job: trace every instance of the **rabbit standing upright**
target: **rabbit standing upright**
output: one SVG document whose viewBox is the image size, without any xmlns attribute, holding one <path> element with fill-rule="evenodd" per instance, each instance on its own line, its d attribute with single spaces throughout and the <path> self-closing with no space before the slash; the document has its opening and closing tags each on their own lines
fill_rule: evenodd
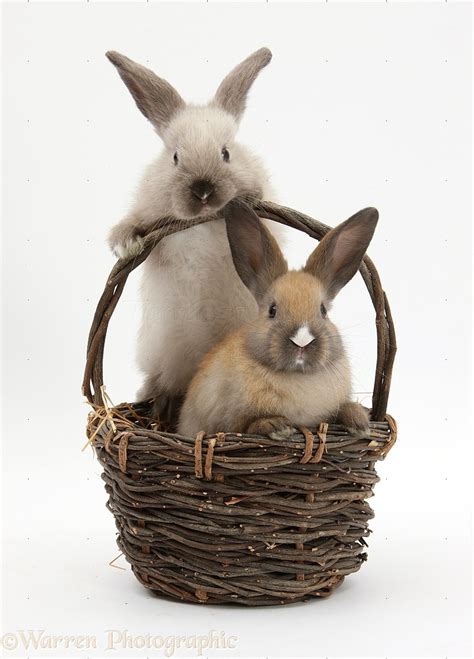
<svg viewBox="0 0 474 659">
<path fill-rule="evenodd" d="M 311 254 L 303 270 L 288 272 L 287 265 L 276 242 L 249 207 L 233 202 L 226 208 L 226 226 L 236 271 L 257 300 L 259 307 L 258 317 L 228 336 L 206 355 L 190 386 L 181 411 L 178 433 L 190 437 L 202 430 L 212 434 L 218 431 L 264 434 L 277 439 L 291 435 L 299 425 L 313 427 L 324 421 L 337 420 L 358 436 L 368 432 L 369 417 L 364 407 L 350 400 L 351 390 L 350 369 L 340 335 L 328 316 L 328 310 L 336 294 L 357 272 L 376 227 L 379 213 L 373 208 L 365 209 L 330 231 Z"/>
<path fill-rule="evenodd" d="M 146 170 L 131 211 L 110 233 L 109 242 L 114 253 L 122 259 L 141 252 L 144 234 L 161 218 L 172 217 L 185 228 L 188 219 L 203 215 L 219 216 L 219 212 L 229 200 L 237 196 L 253 200 L 271 197 L 268 177 L 259 159 L 235 140 L 238 124 L 245 108 L 247 93 L 260 71 L 271 60 L 271 52 L 263 47 L 235 67 L 220 85 L 212 101 L 204 106 L 187 105 L 175 89 L 148 69 L 115 52 L 108 52 L 107 57 L 114 64 L 141 111 L 151 122 L 164 143 L 163 153 Z M 220 219 L 181 231 L 164 239 L 153 251 L 145 263 L 142 285 L 143 315 L 138 344 L 138 363 L 145 376 L 145 382 L 138 395 L 139 399 L 155 398 L 154 415 L 164 415 L 169 402 L 182 397 L 204 354 L 230 331 L 256 315 L 257 307 L 254 299 L 235 273 L 224 222 L 220 214 Z"/>
</svg>

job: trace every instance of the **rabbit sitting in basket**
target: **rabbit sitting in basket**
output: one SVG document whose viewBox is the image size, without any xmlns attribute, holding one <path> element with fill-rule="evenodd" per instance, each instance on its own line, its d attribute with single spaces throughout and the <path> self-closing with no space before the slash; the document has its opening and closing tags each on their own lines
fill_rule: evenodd
<svg viewBox="0 0 474 659">
<path fill-rule="evenodd" d="M 276 242 L 249 207 L 234 201 L 225 209 L 227 232 L 235 268 L 241 279 L 258 301 L 259 316 L 229 335 L 206 355 L 190 385 L 181 412 L 178 429 L 180 435 L 193 436 L 202 430 L 210 434 L 220 431 L 267 435 L 278 440 L 293 434 L 297 426 L 317 426 L 320 422 L 333 420 L 346 426 L 352 434 L 363 436 L 368 432 L 369 417 L 365 408 L 351 400 L 351 372 L 340 335 L 327 314 L 335 295 L 357 272 L 374 232 L 378 219 L 378 212 L 372 208 L 364 209 L 327 233 L 310 256 L 302 271 L 288 271 L 287 264 Z"/>
<path fill-rule="evenodd" d="M 185 227 L 187 220 L 203 215 L 219 217 L 220 210 L 236 196 L 254 200 L 272 198 L 268 177 L 258 158 L 235 140 L 238 124 L 245 108 L 247 93 L 260 71 L 271 60 L 271 52 L 263 47 L 251 55 L 231 71 L 220 85 L 212 101 L 206 106 L 187 105 L 175 89 L 148 69 L 115 52 L 107 53 L 143 114 L 148 118 L 164 142 L 165 150 L 147 169 L 130 213 L 110 232 L 109 243 L 117 257 L 124 258 L 139 254 L 143 246 L 143 237 L 162 218 L 175 218 L 175 222 Z M 221 213 L 220 218 L 167 237 L 155 248 L 145 263 L 142 284 L 143 315 L 138 344 L 138 365 L 145 375 L 145 382 L 137 397 L 141 400 L 155 398 L 153 416 L 169 421 L 173 416 L 203 356 L 230 331 L 257 315 L 256 303 L 235 272 Z"/>
</svg>

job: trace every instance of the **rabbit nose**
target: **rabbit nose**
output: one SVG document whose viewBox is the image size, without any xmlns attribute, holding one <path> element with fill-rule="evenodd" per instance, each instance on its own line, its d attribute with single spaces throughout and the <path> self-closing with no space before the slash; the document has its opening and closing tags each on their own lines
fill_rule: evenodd
<svg viewBox="0 0 474 659">
<path fill-rule="evenodd" d="M 191 191 L 194 197 L 198 199 L 203 203 L 207 203 L 207 201 L 214 191 L 214 185 L 210 181 L 206 180 L 195 180 L 191 186 Z"/>
</svg>

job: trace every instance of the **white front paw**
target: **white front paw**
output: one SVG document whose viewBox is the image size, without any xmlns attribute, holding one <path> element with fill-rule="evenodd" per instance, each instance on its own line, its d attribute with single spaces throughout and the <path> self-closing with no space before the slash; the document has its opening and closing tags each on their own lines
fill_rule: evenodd
<svg viewBox="0 0 474 659">
<path fill-rule="evenodd" d="M 127 239 L 124 243 L 119 243 L 112 246 L 113 252 L 117 258 L 122 259 L 126 259 L 137 256 L 143 251 L 144 243 L 144 238 L 140 236 L 136 235 L 135 237 Z"/>
<path fill-rule="evenodd" d="M 109 244 L 115 256 L 120 259 L 125 259 L 137 256 L 143 251 L 144 239 L 138 230 L 136 225 L 128 222 L 123 222 L 113 227 L 109 235 Z"/>
</svg>

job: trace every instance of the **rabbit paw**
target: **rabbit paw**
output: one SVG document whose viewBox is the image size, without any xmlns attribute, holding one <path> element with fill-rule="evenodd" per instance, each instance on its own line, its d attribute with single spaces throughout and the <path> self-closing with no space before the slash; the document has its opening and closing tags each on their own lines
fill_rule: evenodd
<svg viewBox="0 0 474 659">
<path fill-rule="evenodd" d="M 370 429 L 369 426 L 369 415 L 367 409 L 358 403 L 354 402 L 348 402 L 341 406 L 336 420 L 347 428 L 348 432 L 352 435 L 359 438 L 368 437 Z"/>
<path fill-rule="evenodd" d="M 109 237 L 109 244 L 115 256 L 120 259 L 125 259 L 137 256 L 143 251 L 144 239 L 135 225 L 120 223 L 111 230 Z"/>
<path fill-rule="evenodd" d="M 284 417 L 272 417 L 270 418 L 264 418 L 258 419 L 250 424 L 246 431 L 250 434 L 268 435 L 271 439 L 280 440 L 286 439 L 298 431 L 293 427 L 288 419 Z"/>
</svg>

